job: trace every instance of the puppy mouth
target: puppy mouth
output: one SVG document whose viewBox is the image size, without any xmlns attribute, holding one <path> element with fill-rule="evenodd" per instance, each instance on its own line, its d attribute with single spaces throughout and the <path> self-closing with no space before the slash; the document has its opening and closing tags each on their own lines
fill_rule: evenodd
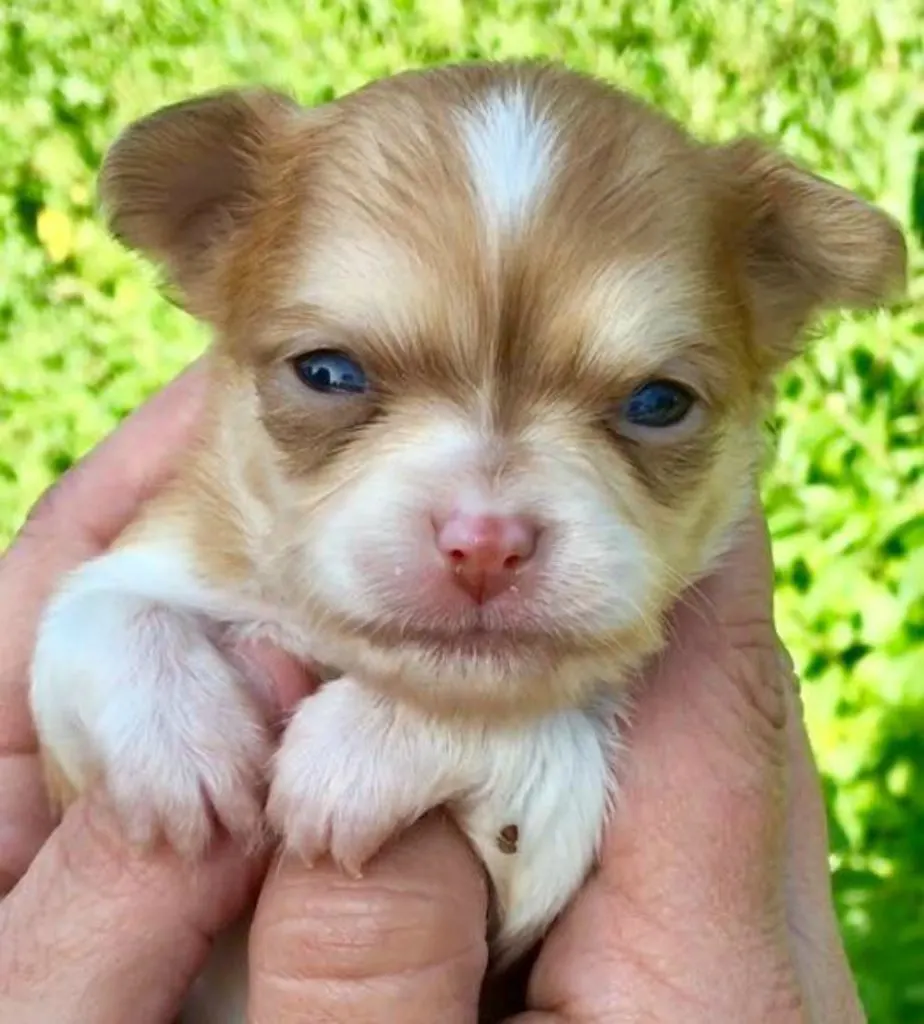
<svg viewBox="0 0 924 1024">
<path fill-rule="evenodd" d="M 585 654 L 606 644 L 612 638 L 602 630 L 578 627 L 530 609 L 489 606 L 464 608 L 457 614 L 442 614 L 407 608 L 383 609 L 377 616 L 369 618 L 328 611 L 326 634 L 335 647 L 340 641 L 349 649 L 355 644 L 400 658 L 402 654 L 422 656 L 435 662 L 478 662 L 495 665 L 546 664 Z"/>
<path fill-rule="evenodd" d="M 452 610 L 396 607 L 387 609 L 361 627 L 367 635 L 383 637 L 390 643 L 451 644 L 460 642 L 477 643 L 526 643 L 547 639 L 552 626 L 544 617 L 533 614 L 523 607 L 515 608 L 498 602 L 479 606 L 472 605 Z"/>
<path fill-rule="evenodd" d="M 506 625 L 491 621 L 488 617 L 468 617 L 464 623 L 440 625 L 418 625 L 410 623 L 385 622 L 361 628 L 359 632 L 369 643 L 397 651 L 412 649 L 428 653 L 443 659 L 487 660 L 534 659 L 537 655 L 560 656 L 575 646 L 564 637 L 557 637 L 548 630 L 527 624 Z"/>
<path fill-rule="evenodd" d="M 426 647 L 454 653 L 484 654 L 502 651 L 508 653 L 524 650 L 529 646 L 534 647 L 540 641 L 540 637 L 508 630 L 498 630 L 482 624 L 455 631 L 415 631 L 405 636 L 404 641 L 418 647 Z M 541 641 L 545 645 L 548 641 L 548 636 L 542 636 Z"/>
</svg>

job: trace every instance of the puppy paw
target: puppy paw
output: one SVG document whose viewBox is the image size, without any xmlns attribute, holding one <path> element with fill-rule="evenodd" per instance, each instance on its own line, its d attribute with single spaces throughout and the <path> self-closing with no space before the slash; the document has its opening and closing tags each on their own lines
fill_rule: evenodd
<svg viewBox="0 0 924 1024">
<path fill-rule="evenodd" d="M 203 853 L 218 823 L 244 845 L 251 846 L 261 840 L 263 786 L 270 755 L 269 736 L 260 709 L 237 672 L 208 638 L 200 619 L 122 593 L 71 594 L 52 608 L 40 631 L 33 668 L 32 703 L 37 728 L 47 759 L 78 793 L 97 780 L 104 782 L 131 842 L 148 845 L 164 837 L 179 853 L 192 858 Z"/>
<path fill-rule="evenodd" d="M 364 866 L 393 835 L 442 802 L 454 787 L 445 760 L 441 764 L 424 720 L 409 710 L 373 693 L 351 679 L 345 678 L 330 682 L 316 694 L 303 700 L 289 724 L 276 758 L 267 809 L 268 819 L 289 848 L 311 864 L 327 854 L 348 875 L 359 877 Z"/>
</svg>

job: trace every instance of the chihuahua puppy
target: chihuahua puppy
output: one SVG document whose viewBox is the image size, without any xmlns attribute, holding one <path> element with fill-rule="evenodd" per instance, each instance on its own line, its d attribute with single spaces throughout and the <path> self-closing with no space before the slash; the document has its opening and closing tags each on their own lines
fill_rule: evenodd
<svg viewBox="0 0 924 1024">
<path fill-rule="evenodd" d="M 132 839 L 164 838 L 191 858 L 203 852 L 216 822 L 245 843 L 259 838 L 265 815 L 286 845 L 310 861 L 325 855 L 355 874 L 395 832 L 438 804 L 448 807 L 484 862 L 497 900 L 496 954 L 504 963 L 540 937 L 589 872 L 613 796 L 618 704 L 629 680 L 663 641 L 663 616 L 680 592 L 717 563 L 751 499 L 762 451 L 760 432 L 774 373 L 797 351 L 805 327 L 825 308 L 875 306 L 903 288 L 906 250 L 900 230 L 884 213 L 752 139 L 708 146 L 622 91 L 557 66 L 490 63 L 402 73 L 312 110 L 269 91 L 224 92 L 170 107 L 132 125 L 107 155 L 100 189 L 116 236 L 160 265 L 188 310 L 213 327 L 210 401 L 199 439 L 176 477 L 109 551 L 69 576 L 49 604 L 38 635 L 30 695 L 54 793 L 62 800 L 103 779 Z M 229 648 L 238 636 L 263 636 L 334 677 L 296 708 L 274 755 L 259 693 Z"/>
</svg>

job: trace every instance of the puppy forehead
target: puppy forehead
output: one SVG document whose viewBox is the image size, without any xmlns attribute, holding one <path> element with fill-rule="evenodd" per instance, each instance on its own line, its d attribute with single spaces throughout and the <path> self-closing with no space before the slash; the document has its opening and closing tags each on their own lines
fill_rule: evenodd
<svg viewBox="0 0 924 1024">
<path fill-rule="evenodd" d="M 381 306 L 381 292 L 393 293 L 411 306 L 433 289 L 459 284 L 465 267 L 496 258 L 502 235 L 512 240 L 550 191 L 567 143 L 561 127 L 521 82 L 501 82 L 484 93 L 450 105 L 435 122 L 425 117 L 418 125 L 404 124 L 402 132 L 390 133 L 387 125 L 347 124 L 357 134 L 347 139 L 346 154 L 333 162 L 341 181 L 327 179 L 331 191 L 340 193 L 320 225 L 310 214 L 305 234 L 310 244 L 302 300 L 323 306 L 327 296 L 334 293 L 347 317 L 354 308 L 361 323 L 364 309 Z"/>
<path fill-rule="evenodd" d="M 366 109 L 360 102 L 341 127 L 340 147 L 329 164 L 323 184 L 324 209 L 306 211 L 303 250 L 293 302 L 309 304 L 360 337 L 373 333 L 395 348 L 432 346 L 458 357 L 466 352 L 483 367 L 486 353 L 515 320 L 519 358 L 583 359 L 597 364 L 614 359 L 628 372 L 643 372 L 674 355 L 685 339 L 704 333 L 699 303 L 710 284 L 701 252 L 704 219 L 689 169 L 689 143 L 654 115 L 597 93 L 575 97 L 540 80 L 489 76 L 474 88 L 434 93 L 418 89 Z"/>
<path fill-rule="evenodd" d="M 525 326 L 516 339 L 516 349 L 526 358 L 562 357 L 605 368 L 609 364 L 631 373 L 647 371 L 682 352 L 687 341 L 700 340 L 708 329 L 698 307 L 703 291 L 702 275 L 665 253 L 655 257 L 631 256 L 601 268 L 575 269 L 571 280 L 559 279 L 553 288 L 513 286 L 504 272 L 467 273 L 451 257 L 439 265 L 427 264 L 400 238 L 370 231 L 364 234 L 339 233 L 315 248 L 303 274 L 295 301 L 311 306 L 356 339 L 385 338 L 397 350 L 423 345 L 482 350 L 496 347 L 504 308 L 529 303 L 531 310 L 519 310 Z"/>
</svg>

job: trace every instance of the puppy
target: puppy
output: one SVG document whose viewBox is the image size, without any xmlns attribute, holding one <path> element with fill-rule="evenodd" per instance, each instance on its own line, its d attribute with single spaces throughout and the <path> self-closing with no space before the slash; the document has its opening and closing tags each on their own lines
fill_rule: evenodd
<svg viewBox="0 0 924 1024">
<path fill-rule="evenodd" d="M 71 574 L 50 603 L 38 634 L 30 695 L 54 793 L 63 801 L 101 777 L 132 839 L 165 839 L 191 858 L 203 852 L 216 821 L 245 844 L 259 837 L 265 815 L 287 845 L 310 861 L 325 855 L 355 874 L 395 832 L 438 804 L 448 807 L 484 862 L 497 900 L 496 956 L 505 963 L 540 937 L 589 872 L 612 799 L 619 699 L 638 668 L 662 643 L 665 610 L 725 552 L 753 493 L 772 375 L 797 351 L 803 330 L 822 309 L 875 306 L 903 288 L 906 250 L 899 228 L 882 212 L 752 140 L 707 146 L 623 92 L 553 65 L 463 65 L 397 75 L 314 110 L 267 91 L 219 93 L 165 109 L 131 126 L 107 155 L 100 189 L 115 235 L 163 268 L 188 311 L 213 327 L 210 400 L 200 436 L 174 483 L 154 499 L 110 551 Z M 228 650 L 239 636 L 264 636 L 335 676 L 295 710 L 274 757 L 259 694 Z"/>
</svg>

